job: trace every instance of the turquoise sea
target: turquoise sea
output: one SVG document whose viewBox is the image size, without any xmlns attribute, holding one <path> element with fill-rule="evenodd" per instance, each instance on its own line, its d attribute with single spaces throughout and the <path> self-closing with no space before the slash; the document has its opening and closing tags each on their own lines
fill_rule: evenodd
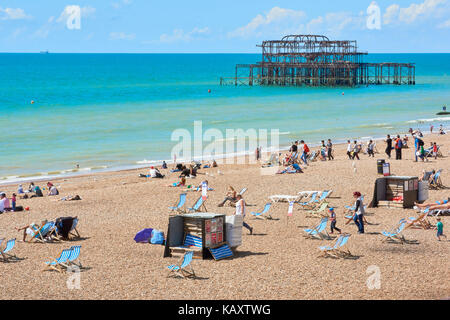
<svg viewBox="0 0 450 320">
<path fill-rule="evenodd" d="M 450 106 L 450 54 L 370 54 L 365 61 L 384 62 L 416 62 L 416 86 L 375 86 L 352 88 L 320 88 L 219 86 L 220 77 L 233 76 L 235 64 L 257 62 L 260 58 L 259 54 L 51 54 L 0 54 L 0 183 L 43 177 L 134 167 L 171 158 L 171 149 L 177 143 L 169 140 L 174 129 L 183 128 L 193 132 L 193 121 L 203 121 L 203 129 L 216 128 L 224 132 L 228 129 L 280 129 L 280 141 L 283 146 L 297 139 L 304 139 L 313 145 L 324 139 L 331 138 L 336 142 L 346 139 L 375 137 L 406 132 L 410 127 L 428 130 L 430 125 L 450 127 L 450 116 L 436 116 L 444 104 Z M 81 169 L 74 170 L 77 163 Z"/>
</svg>

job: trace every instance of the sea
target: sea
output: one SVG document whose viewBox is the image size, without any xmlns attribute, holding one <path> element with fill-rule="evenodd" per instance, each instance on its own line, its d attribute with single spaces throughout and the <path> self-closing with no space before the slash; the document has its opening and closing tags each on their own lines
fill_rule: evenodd
<svg viewBox="0 0 450 320">
<path fill-rule="evenodd" d="M 172 138 L 180 130 L 194 134 L 194 122 L 200 123 L 204 134 L 209 128 L 221 131 L 226 142 L 226 129 L 279 131 L 279 147 L 287 147 L 292 141 L 302 139 L 313 145 L 319 144 L 321 140 L 330 138 L 336 143 L 352 139 L 366 140 L 383 137 L 387 134 L 404 134 L 411 128 L 428 132 L 431 124 L 437 131 L 440 125 L 450 127 L 450 116 L 436 116 L 445 104 L 450 107 L 450 54 L 368 54 L 366 62 L 410 62 L 416 64 L 416 85 L 375 85 L 350 88 L 345 87 L 325 88 L 241 86 L 220 86 L 220 77 L 234 77 L 235 65 L 255 63 L 261 58 L 260 54 L 26 54 L 1 53 L 0 58 L 0 184 L 106 171 L 143 167 L 163 161 L 173 162 L 173 149 L 181 141 Z M 250 143 L 212 156 L 220 157 L 254 152 Z M 176 161 L 192 160 L 181 156 Z"/>
</svg>

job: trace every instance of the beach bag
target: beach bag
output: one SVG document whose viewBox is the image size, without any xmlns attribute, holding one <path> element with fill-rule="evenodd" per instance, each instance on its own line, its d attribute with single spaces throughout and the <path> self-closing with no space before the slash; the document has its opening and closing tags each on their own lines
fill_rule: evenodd
<svg viewBox="0 0 450 320">
<path fill-rule="evenodd" d="M 153 244 L 164 244 L 164 236 L 163 232 L 162 232 L 158 230 L 153 229 L 152 231 L 150 243 Z"/>
<path fill-rule="evenodd" d="M 15 208 L 15 212 L 19 212 L 24 210 L 23 206 L 16 206 Z"/>
<path fill-rule="evenodd" d="M 137 233 L 135 237 L 134 236 L 134 241 L 136 241 L 138 243 L 148 243 L 151 238 L 153 229 L 151 228 L 146 228 L 148 229 L 144 229 Z"/>
</svg>

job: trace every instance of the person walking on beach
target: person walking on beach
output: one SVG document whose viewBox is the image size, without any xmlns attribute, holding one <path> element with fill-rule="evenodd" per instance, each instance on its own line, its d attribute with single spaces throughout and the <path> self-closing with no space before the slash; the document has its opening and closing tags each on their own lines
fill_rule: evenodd
<svg viewBox="0 0 450 320">
<path fill-rule="evenodd" d="M 437 237 L 439 242 L 440 241 L 440 237 L 442 236 L 446 238 L 447 240 L 447 236 L 443 234 L 443 222 L 442 224 L 441 219 L 439 216 L 436 220 L 438 221 L 436 225 L 437 233 Z"/>
<path fill-rule="evenodd" d="M 349 160 L 352 160 L 352 153 L 351 155 L 352 150 L 352 146 L 350 140 L 348 140 L 347 143 L 348 143 L 347 146 L 347 154 L 349 158 Z"/>
<path fill-rule="evenodd" d="M 307 164 L 307 156 L 309 152 L 309 149 L 307 145 L 304 141 L 305 140 L 301 140 L 301 146 L 300 148 L 302 152 L 301 159 L 303 161 L 306 166 Z"/>
<path fill-rule="evenodd" d="M 360 160 L 359 155 L 360 148 L 356 140 L 355 139 L 353 148 L 353 152 L 352 161 L 355 157 L 359 160 Z"/>
<path fill-rule="evenodd" d="M 355 223 L 358 228 L 358 233 L 364 233 L 364 206 L 361 193 L 357 191 L 353 192 L 353 196 L 356 200 L 354 207 L 355 207 L 355 212 L 353 218 L 353 219 Z"/>
<path fill-rule="evenodd" d="M 235 215 L 242 215 L 244 220 L 245 217 L 245 202 L 241 194 L 239 194 L 237 195 L 237 199 Z M 249 230 L 251 236 L 253 233 L 253 227 L 251 227 L 244 221 L 243 222 L 243 226 Z"/>
<path fill-rule="evenodd" d="M 402 145 L 403 147 L 402 138 L 401 140 L 400 135 L 397 135 L 397 137 L 395 141 L 395 145 L 394 146 L 396 154 L 396 160 L 401 160 L 402 156 Z"/>
<path fill-rule="evenodd" d="M 336 214 L 333 207 L 330 207 L 329 210 L 331 224 L 330 225 L 330 233 L 333 234 L 335 229 L 336 230 L 341 234 L 341 229 L 337 228 L 336 225 Z"/>
<path fill-rule="evenodd" d="M 392 144 L 392 140 L 390 136 L 391 135 L 387 135 L 387 139 L 385 141 L 387 145 L 386 149 L 385 151 L 389 159 L 391 158 Z"/>
<path fill-rule="evenodd" d="M 367 153 L 368 151 L 368 156 L 371 157 L 371 156 L 374 157 L 374 144 L 372 140 L 370 140 L 368 146 Z"/>
<path fill-rule="evenodd" d="M 334 158 L 332 154 L 332 149 L 333 143 L 332 145 L 331 139 L 328 139 L 327 146 L 327 150 L 328 160 L 334 160 Z"/>
<path fill-rule="evenodd" d="M 433 129 L 434 127 L 432 123 L 430 126 L 430 134 L 434 133 L 433 132 Z"/>
</svg>

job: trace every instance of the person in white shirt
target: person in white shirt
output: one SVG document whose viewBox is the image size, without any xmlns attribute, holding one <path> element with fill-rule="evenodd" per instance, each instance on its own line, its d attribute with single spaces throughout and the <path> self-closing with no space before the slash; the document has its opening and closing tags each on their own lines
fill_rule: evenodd
<svg viewBox="0 0 450 320">
<path fill-rule="evenodd" d="M 242 215 L 244 219 L 245 217 L 245 202 L 242 196 L 243 195 L 238 194 L 237 197 L 236 208 L 235 215 Z M 246 222 L 243 222 L 243 226 L 249 230 L 251 235 L 253 232 L 253 228 L 249 226 Z"/>
<path fill-rule="evenodd" d="M 347 154 L 350 160 L 352 160 L 352 156 L 351 151 L 352 153 L 353 148 L 349 139 L 347 142 L 348 143 L 347 148 Z"/>
<path fill-rule="evenodd" d="M 53 186 L 55 185 L 51 186 L 49 192 L 49 196 L 59 195 L 59 192 L 55 186 Z"/>
<path fill-rule="evenodd" d="M 157 169 L 153 166 L 151 166 L 150 171 L 150 177 L 153 178 L 162 178 L 165 176 L 161 174 L 158 169 Z"/>
</svg>

